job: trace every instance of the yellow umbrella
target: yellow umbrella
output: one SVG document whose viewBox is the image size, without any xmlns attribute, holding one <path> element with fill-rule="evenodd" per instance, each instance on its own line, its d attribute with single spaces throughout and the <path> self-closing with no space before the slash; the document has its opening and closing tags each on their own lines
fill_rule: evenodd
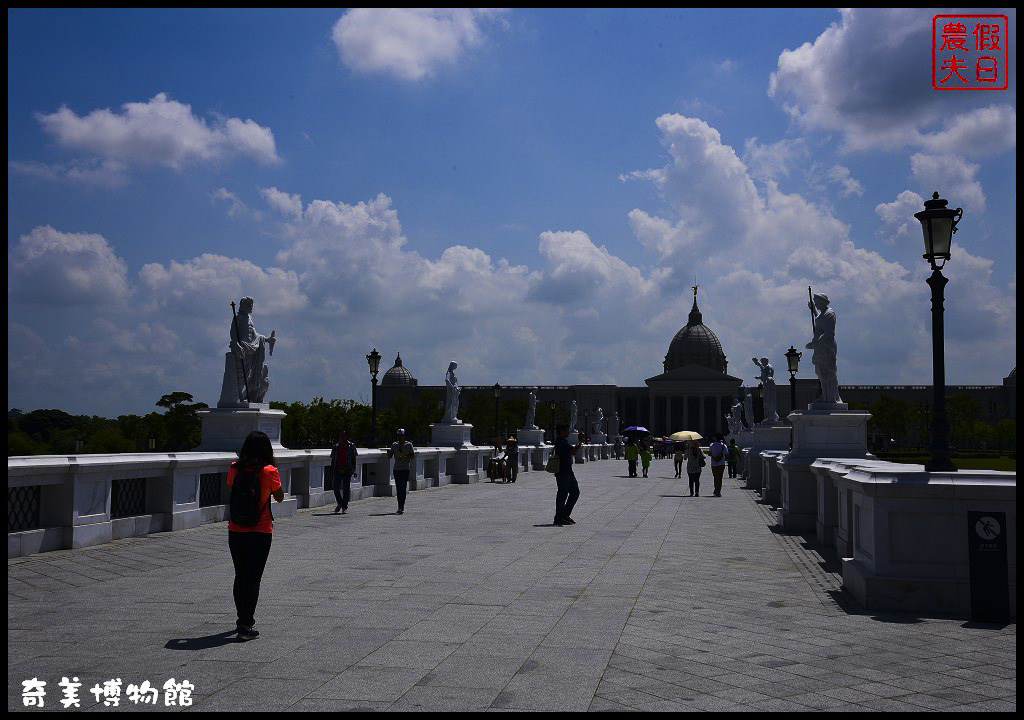
<svg viewBox="0 0 1024 720">
<path fill-rule="evenodd" d="M 699 440 L 703 439 L 701 435 L 694 431 L 679 431 L 669 436 L 669 439 L 675 441 L 682 441 Z"/>
</svg>

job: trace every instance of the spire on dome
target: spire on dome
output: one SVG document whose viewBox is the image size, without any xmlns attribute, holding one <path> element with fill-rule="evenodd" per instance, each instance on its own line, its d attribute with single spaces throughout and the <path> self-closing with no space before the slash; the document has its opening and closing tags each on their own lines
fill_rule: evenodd
<svg viewBox="0 0 1024 720">
<path fill-rule="evenodd" d="M 697 304 L 697 293 L 699 286 L 696 282 L 692 287 L 693 291 L 693 304 L 690 313 L 689 313 L 687 326 L 703 325 L 702 316 Z"/>
</svg>

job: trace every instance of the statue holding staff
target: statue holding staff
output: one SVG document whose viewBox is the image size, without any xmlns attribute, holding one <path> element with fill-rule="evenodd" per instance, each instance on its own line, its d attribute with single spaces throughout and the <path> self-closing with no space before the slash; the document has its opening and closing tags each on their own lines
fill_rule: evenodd
<svg viewBox="0 0 1024 720">
<path fill-rule="evenodd" d="M 576 400 L 572 400 L 570 406 L 570 419 L 569 426 L 570 432 L 576 431 L 576 427 L 578 418 L 578 412 Z"/>
<path fill-rule="evenodd" d="M 837 375 L 837 347 L 835 339 L 836 313 L 829 305 L 829 297 L 824 294 L 818 293 L 812 295 L 812 300 L 808 303 L 813 320 L 814 337 L 805 347 L 813 350 L 812 361 L 816 374 L 821 385 L 821 393 L 815 402 L 838 404 L 843 402 L 839 394 L 839 387 Z"/>
<path fill-rule="evenodd" d="M 525 423 L 524 424 L 524 428 L 529 429 L 536 429 L 535 418 L 536 414 L 537 398 L 535 388 L 531 388 L 528 398 L 528 410 Z"/>
<path fill-rule="evenodd" d="M 247 296 L 240 299 L 238 313 L 234 313 L 234 302 L 231 303 L 233 316 L 229 332 L 229 349 L 222 386 L 221 396 L 218 406 L 229 406 L 247 403 L 262 403 L 269 388 L 269 370 L 265 359 L 272 354 L 276 341 L 276 330 L 267 338 L 256 331 L 252 318 L 254 303 L 253 299 Z"/>
</svg>

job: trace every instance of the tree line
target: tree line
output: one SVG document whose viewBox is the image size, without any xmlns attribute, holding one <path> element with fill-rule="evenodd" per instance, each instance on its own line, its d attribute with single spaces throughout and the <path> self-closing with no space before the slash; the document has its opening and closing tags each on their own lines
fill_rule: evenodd
<svg viewBox="0 0 1024 720">
<path fill-rule="evenodd" d="M 959 450 L 990 450 L 1002 452 L 1015 451 L 1016 443 L 1016 421 L 1007 417 L 996 419 L 986 419 L 980 402 L 967 393 L 961 392 L 946 396 L 946 410 L 949 423 L 951 444 Z M 883 394 L 872 403 L 856 408 L 869 411 L 872 416 L 868 424 L 869 435 L 886 439 L 885 444 L 898 448 L 927 448 L 929 444 L 929 432 L 932 419 L 932 407 L 913 404 L 905 400 Z"/>
<path fill-rule="evenodd" d="M 207 403 L 195 402 L 191 393 L 176 391 L 162 396 L 154 405 L 162 409 L 145 415 L 127 414 L 114 419 L 85 415 L 73 415 L 58 409 L 41 409 L 25 412 L 15 408 L 8 413 L 8 456 L 59 454 L 90 454 L 188 451 L 199 445 L 201 438 L 201 421 L 198 411 L 208 409 Z M 282 427 L 282 445 L 295 449 L 329 448 L 336 441 L 341 430 L 345 428 L 359 446 L 368 447 L 371 441 L 372 407 L 355 401 L 315 397 L 309 402 L 271 402 L 271 408 L 285 411 Z M 393 441 L 399 428 L 405 429 L 408 438 L 418 445 L 430 444 L 430 425 L 443 417 L 442 401 L 433 391 L 424 391 L 414 400 L 401 396 L 395 398 L 389 408 L 377 410 L 376 444 L 383 447 Z M 526 399 L 506 399 L 499 403 L 496 429 L 494 399 L 484 394 L 470 394 L 463 399 L 458 418 L 473 425 L 472 440 L 473 444 L 489 444 L 498 433 L 503 439 L 523 425 L 527 409 Z M 568 409 L 558 408 L 553 419 L 549 408 L 539 408 L 537 422 L 547 429 L 552 421 L 565 422 L 568 416 Z"/>
</svg>

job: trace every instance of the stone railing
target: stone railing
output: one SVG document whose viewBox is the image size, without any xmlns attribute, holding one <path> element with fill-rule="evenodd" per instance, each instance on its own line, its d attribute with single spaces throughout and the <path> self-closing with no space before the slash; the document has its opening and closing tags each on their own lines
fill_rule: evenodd
<svg viewBox="0 0 1024 720">
<path fill-rule="evenodd" d="M 229 452 L 183 452 L 9 457 L 8 462 L 8 557 L 15 557 L 43 551 L 91 546 L 122 538 L 195 527 L 204 523 L 224 521 L 228 515 L 227 471 L 237 454 Z M 286 501 L 274 505 L 275 518 L 288 517 L 300 509 L 332 504 L 334 473 L 329 466 L 330 450 L 275 450 L 275 457 L 282 481 Z M 482 446 L 418 447 L 410 472 L 409 490 L 481 481 L 486 475 L 486 464 L 494 455 L 494 448 Z M 357 470 L 351 481 L 351 500 L 394 495 L 393 463 L 384 449 L 358 449 Z M 519 446 L 519 471 L 543 470 L 552 446 Z M 600 445 L 588 447 L 588 459 L 595 460 L 607 455 Z"/>
</svg>

